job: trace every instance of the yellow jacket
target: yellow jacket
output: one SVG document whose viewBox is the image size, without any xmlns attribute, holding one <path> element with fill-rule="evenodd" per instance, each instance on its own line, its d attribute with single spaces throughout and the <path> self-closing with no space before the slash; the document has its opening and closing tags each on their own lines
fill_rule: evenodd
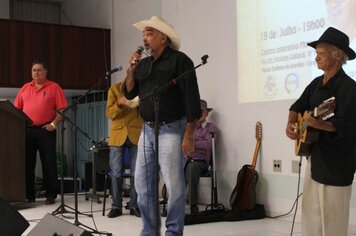
<svg viewBox="0 0 356 236">
<path fill-rule="evenodd" d="M 137 145 L 141 130 L 143 121 L 139 113 L 138 105 L 138 97 L 136 101 L 126 100 L 121 90 L 122 81 L 111 86 L 108 92 L 108 96 L 106 110 L 106 114 L 107 118 L 112 120 L 110 131 L 109 143 L 107 144 L 110 146 L 119 146 L 123 145 L 127 137 L 133 144 Z M 125 105 L 119 105 L 119 101 L 125 101 Z"/>
</svg>

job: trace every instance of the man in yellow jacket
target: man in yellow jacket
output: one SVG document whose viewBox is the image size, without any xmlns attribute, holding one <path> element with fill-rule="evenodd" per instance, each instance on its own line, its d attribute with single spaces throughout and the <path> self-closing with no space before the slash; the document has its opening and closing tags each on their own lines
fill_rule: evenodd
<svg viewBox="0 0 356 236">
<path fill-rule="evenodd" d="M 122 82 L 115 83 L 109 88 L 106 110 L 106 117 L 112 121 L 110 131 L 109 143 L 110 149 L 110 159 L 109 163 L 112 174 L 112 197 L 113 199 L 112 208 L 108 215 L 109 218 L 113 218 L 122 215 L 122 189 L 124 169 L 124 162 L 125 150 L 128 149 L 130 158 L 131 187 L 130 192 L 130 201 L 128 205 L 131 215 L 135 215 L 139 217 L 140 213 L 137 206 L 137 194 L 134 185 L 134 179 L 137 151 L 137 145 L 143 122 L 139 112 L 138 106 L 139 102 L 137 97 L 132 100 L 127 100 L 121 91 Z"/>
</svg>

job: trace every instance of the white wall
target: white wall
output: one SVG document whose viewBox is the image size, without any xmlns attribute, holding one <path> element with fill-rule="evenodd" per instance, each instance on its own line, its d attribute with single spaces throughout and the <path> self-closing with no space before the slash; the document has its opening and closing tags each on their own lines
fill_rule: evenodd
<svg viewBox="0 0 356 236">
<path fill-rule="evenodd" d="M 217 140 L 217 166 L 219 199 L 227 208 L 231 192 L 236 183 L 236 176 L 242 165 L 251 163 L 256 141 L 254 135 L 256 121 L 261 121 L 263 125 L 263 135 L 261 151 L 258 162 L 259 179 L 257 189 L 259 203 L 264 204 L 268 214 L 288 213 L 297 195 L 297 185 L 298 179 L 296 174 L 291 173 L 291 160 L 299 160 L 294 155 L 294 143 L 286 138 L 284 131 L 288 113 L 288 109 L 293 100 L 285 101 L 242 104 L 238 104 L 237 95 L 236 22 L 236 0 L 230 0 L 219 1 L 213 0 L 173 0 L 169 1 L 147 0 L 67 0 L 64 5 L 69 19 L 75 25 L 97 27 L 112 28 L 112 66 L 122 65 L 126 68 L 130 53 L 142 44 L 142 33 L 135 29 L 132 24 L 143 19 L 147 19 L 153 15 L 160 15 L 173 24 L 181 39 L 182 45 L 181 50 L 191 56 L 195 64 L 199 64 L 201 56 L 205 54 L 209 55 L 208 63 L 197 71 L 198 79 L 201 95 L 214 109 L 209 118 L 220 127 L 221 132 Z M 354 187 L 351 205 L 351 213 L 350 224 L 356 224 L 356 192 Z M 282 160 L 282 173 L 276 173 L 272 171 L 272 163 L 274 159 Z M 124 78 L 124 71 L 113 75 L 115 82 Z M 305 160 L 303 160 L 302 174 L 303 176 Z"/>
<path fill-rule="evenodd" d="M 237 172 L 243 165 L 251 163 L 256 141 L 254 134 L 256 121 L 261 121 L 263 125 L 263 136 L 261 152 L 258 161 L 259 180 L 257 189 L 258 193 L 258 202 L 264 204 L 268 214 L 287 213 L 292 206 L 297 194 L 298 175 L 291 172 L 291 160 L 299 160 L 294 155 L 294 143 L 285 136 L 285 128 L 289 107 L 293 101 L 266 102 L 262 103 L 238 104 L 236 80 L 237 76 L 236 15 L 236 0 L 230 0 L 219 1 L 213 0 L 182 0 L 170 1 L 142 0 L 130 1 L 114 1 L 114 15 L 112 34 L 113 32 L 114 63 L 126 67 L 129 54 L 141 43 L 142 34 L 131 25 L 141 19 L 147 19 L 153 15 L 161 15 L 173 25 L 181 38 L 182 45 L 181 50 L 191 56 L 196 65 L 201 62 L 200 58 L 205 54 L 209 55 L 208 63 L 197 71 L 199 85 L 202 98 L 206 99 L 214 111 L 209 118 L 220 127 L 221 132 L 217 141 L 218 175 L 219 199 L 227 208 L 231 192 L 235 185 Z M 354 189 L 350 222 L 356 222 L 356 193 Z M 273 173 L 272 164 L 274 159 L 282 160 L 282 173 Z M 124 78 L 124 73 L 117 76 L 116 80 Z M 302 166 L 302 176 L 304 173 L 304 166 Z"/>
</svg>

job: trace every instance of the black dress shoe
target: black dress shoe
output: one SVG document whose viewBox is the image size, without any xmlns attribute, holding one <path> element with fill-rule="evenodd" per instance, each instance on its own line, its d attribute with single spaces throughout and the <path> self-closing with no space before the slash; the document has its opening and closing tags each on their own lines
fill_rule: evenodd
<svg viewBox="0 0 356 236">
<path fill-rule="evenodd" d="M 110 218 L 114 218 L 122 215 L 122 210 L 120 209 L 114 208 L 116 209 L 112 208 L 108 214 L 107 217 Z"/>
<path fill-rule="evenodd" d="M 135 215 L 137 217 L 141 217 L 141 216 L 140 212 L 138 208 L 131 208 L 130 211 L 130 215 Z"/>
<path fill-rule="evenodd" d="M 199 209 L 197 205 L 193 205 L 192 207 L 191 205 L 190 211 L 191 209 L 191 214 L 198 214 L 199 213 Z"/>
</svg>

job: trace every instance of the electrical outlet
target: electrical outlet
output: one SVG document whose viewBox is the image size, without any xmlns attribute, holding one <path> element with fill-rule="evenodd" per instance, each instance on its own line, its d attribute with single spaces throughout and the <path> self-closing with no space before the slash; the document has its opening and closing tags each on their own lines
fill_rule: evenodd
<svg viewBox="0 0 356 236">
<path fill-rule="evenodd" d="M 282 161 L 280 160 L 273 160 L 273 172 L 282 172 Z"/>
<path fill-rule="evenodd" d="M 299 173 L 299 161 L 295 160 L 292 160 L 292 173 Z"/>
</svg>

